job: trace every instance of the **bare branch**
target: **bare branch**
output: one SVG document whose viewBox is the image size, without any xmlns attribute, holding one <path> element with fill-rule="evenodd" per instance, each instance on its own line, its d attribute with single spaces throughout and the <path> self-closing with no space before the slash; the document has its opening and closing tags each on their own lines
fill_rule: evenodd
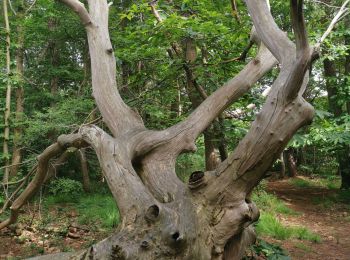
<svg viewBox="0 0 350 260">
<path fill-rule="evenodd" d="M 290 70 L 290 74 L 286 81 L 284 88 L 285 97 L 288 102 L 295 99 L 303 85 L 303 82 L 308 82 L 308 75 L 304 76 L 309 67 L 311 59 L 311 51 L 309 46 L 306 28 L 304 19 L 303 10 L 303 0 L 291 0 L 291 17 L 293 29 L 295 34 L 296 44 L 296 59 L 293 63 Z M 290 58 L 293 60 L 294 56 Z"/>
<path fill-rule="evenodd" d="M 78 0 L 58 0 L 65 4 L 73 10 L 79 17 L 81 21 L 84 26 L 87 26 L 92 24 L 92 21 L 90 16 L 84 5 Z"/>
<path fill-rule="evenodd" d="M 346 7 L 350 2 L 350 0 L 346 0 L 340 8 L 339 10 L 332 20 L 327 29 L 317 43 L 315 44 L 314 49 L 317 53 L 319 50 L 321 45 L 328 36 L 332 31 L 337 23 L 348 14 L 349 14 L 349 8 L 346 8 Z"/>
<path fill-rule="evenodd" d="M 182 123 L 188 127 L 193 126 L 188 132 L 195 137 L 196 137 L 220 114 L 231 104 L 245 93 L 267 72 L 272 69 L 273 66 L 277 64 L 276 60 L 262 43 L 256 58 L 249 62 L 243 70 L 236 76 L 212 94 Z"/>
<path fill-rule="evenodd" d="M 331 5 L 323 1 L 313 0 L 311 2 L 317 3 L 327 6 L 327 7 L 336 8 L 338 9 L 342 7 Z"/>
<path fill-rule="evenodd" d="M 79 147 L 83 147 L 87 145 L 85 141 L 83 141 L 80 134 L 74 134 L 70 135 L 66 135 L 60 136 L 55 144 L 53 144 L 44 150 L 42 154 L 37 157 L 38 163 L 36 169 L 36 173 L 33 179 L 19 197 L 15 200 L 10 208 L 11 209 L 11 213 L 10 217 L 6 220 L 0 223 L 0 230 L 15 222 L 17 219 L 19 213 L 19 209 L 32 197 L 43 183 L 50 164 L 50 159 L 51 159 L 58 155 L 71 146 Z"/>
<path fill-rule="evenodd" d="M 158 10 L 156 8 L 157 1 L 153 1 L 149 3 L 149 5 L 151 8 L 151 10 L 156 19 L 160 24 L 163 20 L 159 14 Z"/>
<path fill-rule="evenodd" d="M 300 52 L 308 51 L 309 47 L 308 39 L 307 34 L 304 17 L 303 12 L 303 0 L 291 0 L 291 18 L 296 40 L 296 44 L 297 52 L 302 51 Z"/>
<path fill-rule="evenodd" d="M 285 33 L 278 27 L 273 18 L 269 10 L 268 4 L 263 0 L 245 0 L 250 15 L 253 21 L 255 29 L 256 29 L 258 36 L 261 40 L 267 47 L 270 51 L 277 59 L 282 64 L 291 62 L 289 58 L 294 51 L 294 44 L 290 41 Z"/>
<path fill-rule="evenodd" d="M 12 4 L 11 0 L 8 0 L 9 6 L 11 10 L 14 14 L 14 15 L 18 15 L 17 14 L 12 5 Z M 4 0 L 4 1 L 5 1 L 6 0 Z"/>
<path fill-rule="evenodd" d="M 232 0 L 230 1 L 231 3 L 232 13 L 235 18 L 236 18 L 237 22 L 240 22 L 240 17 L 237 6 L 236 0 Z"/>
</svg>

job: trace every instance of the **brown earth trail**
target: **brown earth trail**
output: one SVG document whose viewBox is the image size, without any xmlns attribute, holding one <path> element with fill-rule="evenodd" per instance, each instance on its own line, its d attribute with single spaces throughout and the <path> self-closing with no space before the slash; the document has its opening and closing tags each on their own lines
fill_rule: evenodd
<svg viewBox="0 0 350 260">
<path fill-rule="evenodd" d="M 268 238 L 267 241 L 279 244 L 288 251 L 292 259 L 333 260 L 350 260 L 350 209 L 349 205 L 338 203 L 333 203 L 328 199 L 336 194 L 337 190 L 333 190 L 317 187 L 306 187 L 304 188 L 292 186 L 287 180 L 269 182 L 268 187 L 269 192 L 273 193 L 285 202 L 287 206 L 301 214 L 295 216 L 287 215 L 280 216 L 282 223 L 286 225 L 300 226 L 304 226 L 315 233 L 319 234 L 322 240 L 321 243 L 317 243 L 306 241 L 291 240 L 281 241 Z M 329 201 L 327 204 L 321 203 Z"/>
</svg>

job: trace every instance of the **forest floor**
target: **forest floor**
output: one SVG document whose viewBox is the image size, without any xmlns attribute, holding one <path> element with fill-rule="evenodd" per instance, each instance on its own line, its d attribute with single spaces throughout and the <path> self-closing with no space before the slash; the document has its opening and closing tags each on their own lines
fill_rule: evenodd
<svg viewBox="0 0 350 260">
<path fill-rule="evenodd" d="M 350 198 L 347 193 L 344 198 L 339 198 L 339 190 L 331 189 L 309 185 L 301 185 L 301 187 L 293 184 L 290 180 L 281 180 L 268 183 L 267 189 L 270 193 L 274 193 L 279 199 L 283 200 L 286 205 L 299 214 L 293 215 L 279 215 L 278 217 L 284 225 L 291 226 L 303 226 L 320 236 L 321 240 L 319 243 L 309 241 L 293 239 L 287 240 L 277 240 L 270 237 L 264 237 L 268 242 L 279 245 L 287 251 L 292 259 L 303 259 L 350 260 Z M 298 177 L 299 183 L 303 183 L 306 177 Z"/>
<path fill-rule="evenodd" d="M 39 212 L 36 202 L 23 208 L 19 223 L 0 231 L 0 259 L 14 260 L 36 255 L 75 250 L 85 248 L 106 237 L 112 232 L 118 220 L 118 215 L 112 198 L 108 195 L 91 194 L 86 196 L 77 202 L 73 203 L 43 203 Z M 292 210 L 292 214 L 274 213 L 277 219 L 286 227 L 296 226 L 304 227 L 318 237 L 316 242 L 296 238 L 278 239 L 263 234 L 262 238 L 268 242 L 279 245 L 286 250 L 292 259 L 350 260 L 350 193 L 341 193 L 338 189 L 315 185 L 315 180 L 304 177 L 299 178 L 268 182 L 265 188 L 269 194 L 274 194 L 282 204 Z M 267 208 L 263 213 L 272 213 L 272 209 Z M 279 204 L 272 200 L 272 204 Z M 107 222 L 103 223 L 106 219 L 111 219 Z M 99 219 L 95 216 L 100 214 Z"/>
</svg>

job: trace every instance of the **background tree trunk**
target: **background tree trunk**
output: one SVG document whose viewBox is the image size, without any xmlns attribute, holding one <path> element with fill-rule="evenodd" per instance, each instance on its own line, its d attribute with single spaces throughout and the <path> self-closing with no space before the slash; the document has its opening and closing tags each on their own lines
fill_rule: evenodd
<svg viewBox="0 0 350 260">
<path fill-rule="evenodd" d="M 85 149 L 83 148 L 77 151 L 80 162 L 81 167 L 82 177 L 83 188 L 85 192 L 90 192 L 91 187 L 90 186 L 90 180 L 89 175 L 88 164 L 86 158 Z"/>
<path fill-rule="evenodd" d="M 16 176 L 18 171 L 19 165 L 22 160 L 22 155 L 20 142 L 21 142 L 23 131 L 21 123 L 22 123 L 24 110 L 24 85 L 23 87 L 24 82 L 23 78 L 24 72 L 24 32 L 23 27 L 21 24 L 17 26 L 17 33 L 18 37 L 16 55 L 16 72 L 19 79 L 19 84 L 16 89 L 16 113 L 15 118 L 18 125 L 14 129 L 13 147 L 12 164 L 13 165 L 10 169 L 10 176 Z M 23 12 L 23 7 L 22 3 L 19 8 L 17 15 L 19 19 L 24 19 Z"/>
<path fill-rule="evenodd" d="M 10 49 L 10 27 L 9 22 L 7 5 L 7 1 L 3 1 L 3 10 L 5 26 L 6 34 L 6 66 L 7 82 L 5 107 L 4 122 L 4 131 L 3 154 L 5 163 L 4 164 L 6 168 L 4 170 L 3 183 L 7 183 L 9 179 L 9 174 L 10 170 L 9 165 L 10 160 L 9 156 L 10 156 L 9 150 L 10 130 L 10 122 L 9 122 L 11 110 L 11 81 L 10 76 L 11 70 L 10 66 L 11 62 Z M 4 189 L 7 190 L 7 188 Z"/>
<path fill-rule="evenodd" d="M 328 59 L 325 59 L 323 63 L 324 67 L 324 74 L 326 78 L 326 84 L 328 95 L 329 108 L 331 113 L 333 113 L 336 118 L 338 118 L 343 114 L 343 110 L 341 105 L 337 103 L 337 99 L 335 98 L 339 95 L 338 90 L 339 89 L 336 82 L 337 72 L 335 62 Z M 339 171 L 342 181 L 341 188 L 347 189 L 350 188 L 350 157 L 349 153 L 350 151 L 348 145 L 341 145 L 336 152 L 337 159 L 338 163 Z M 346 57 L 345 65 L 347 63 L 348 57 Z M 344 68 L 346 69 L 347 64 Z"/>
<path fill-rule="evenodd" d="M 288 148 L 290 149 L 286 149 L 283 153 L 285 165 L 287 166 L 286 168 L 288 169 L 288 173 L 290 177 L 296 177 L 298 173 L 297 169 L 297 165 L 294 153 L 294 149 L 292 148 Z"/>
</svg>

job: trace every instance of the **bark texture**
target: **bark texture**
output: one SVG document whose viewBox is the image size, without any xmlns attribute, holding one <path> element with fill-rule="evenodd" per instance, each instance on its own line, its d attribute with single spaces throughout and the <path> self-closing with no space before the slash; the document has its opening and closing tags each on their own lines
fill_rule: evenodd
<svg viewBox="0 0 350 260">
<path fill-rule="evenodd" d="M 18 171 L 19 165 L 22 160 L 22 154 L 20 142 L 21 142 L 23 129 L 21 125 L 23 117 L 24 109 L 24 89 L 23 85 L 24 65 L 24 31 L 22 25 L 17 25 L 17 31 L 18 37 L 16 55 L 16 72 L 18 77 L 20 81 L 19 86 L 17 86 L 15 94 L 16 96 L 16 109 L 15 118 L 17 125 L 14 129 L 13 146 L 12 162 L 12 166 L 10 169 L 10 176 L 16 176 Z M 21 20 L 24 16 L 23 13 L 22 1 L 19 7 L 19 12 L 17 15 Z"/>
<path fill-rule="evenodd" d="M 5 157 L 5 162 L 4 164 L 6 168 L 4 170 L 3 183 L 7 183 L 9 179 L 9 175 L 10 169 L 8 166 L 10 161 L 9 156 L 9 150 L 10 128 L 10 124 L 9 120 L 11 111 L 10 112 L 11 106 L 11 89 L 10 76 L 11 70 L 10 65 L 11 61 L 10 50 L 10 30 L 9 19 L 8 14 L 7 1 L 3 1 L 3 11 L 5 27 L 6 35 L 6 68 L 7 80 L 5 108 L 4 119 L 4 134 L 3 149 L 3 153 Z M 5 186 L 5 192 L 7 196 L 7 189 Z"/>
<path fill-rule="evenodd" d="M 117 91 L 115 58 L 108 32 L 108 5 L 106 0 L 88 0 L 89 12 L 79 0 L 61 0 L 78 14 L 87 31 L 91 64 L 93 94 L 99 109 L 113 136 L 93 125 L 83 125 L 77 134 L 60 137 L 57 143 L 47 149 L 39 160 L 37 174 L 33 181 L 37 184 L 43 181 L 43 171 L 47 170 L 48 160 L 62 153 L 70 146 L 80 148 L 88 143 L 95 150 L 108 184 L 120 210 L 122 220 L 116 233 L 86 250 L 72 254 L 75 259 L 210 259 L 240 259 L 247 245 L 254 242 L 255 234 L 251 224 L 259 218 L 259 210 L 248 197 L 252 190 L 264 176 L 266 171 L 280 154 L 294 133 L 302 126 L 310 122 L 313 116 L 313 108 L 303 99 L 302 95 L 308 82 L 307 69 L 310 64 L 312 51 L 308 44 L 302 9 L 302 1 L 291 0 L 291 13 L 296 40 L 296 45 L 279 29 L 270 13 L 267 2 L 259 0 L 245 1 L 255 27 L 253 39 L 259 47 L 258 55 L 246 65 L 242 71 L 198 105 L 187 119 L 167 129 L 156 131 L 146 129 L 139 115 L 124 103 Z M 279 61 L 281 69 L 264 106 L 252 124 L 248 133 L 232 153 L 212 171 L 192 173 L 188 184 L 179 181 L 175 171 L 176 159 L 180 153 L 196 151 L 195 140 L 224 110 L 245 93 Z M 20 204 L 15 201 L 12 210 L 15 217 Z M 61 259 L 69 259 L 72 255 L 60 255 Z M 26 192 L 32 194 L 34 187 Z M 0 228 L 7 225 L 2 222 Z"/>
</svg>

